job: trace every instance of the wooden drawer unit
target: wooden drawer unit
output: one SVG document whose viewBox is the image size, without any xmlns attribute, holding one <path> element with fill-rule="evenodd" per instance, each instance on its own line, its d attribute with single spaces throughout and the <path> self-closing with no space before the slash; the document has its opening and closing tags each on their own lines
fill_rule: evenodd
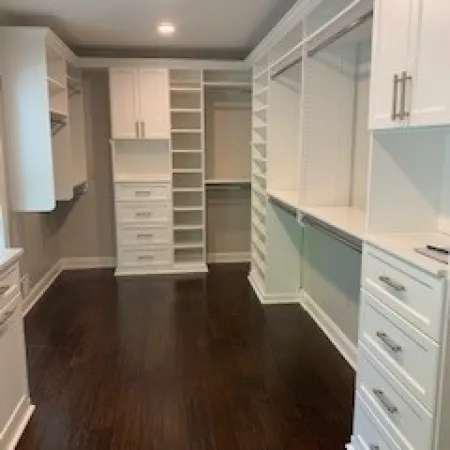
<svg viewBox="0 0 450 450">
<path fill-rule="evenodd" d="M 440 342 L 441 327 L 444 299 L 444 280 L 434 277 L 398 259 L 367 244 L 364 250 L 362 272 L 362 285 L 365 290 L 387 305 L 398 314 L 406 319 L 434 340 Z"/>
<path fill-rule="evenodd" d="M 119 247 L 124 246 L 161 245 L 168 245 L 171 243 L 172 235 L 170 226 L 160 227 L 155 227 L 131 225 L 118 225 L 117 238 Z"/>
<path fill-rule="evenodd" d="M 170 185 L 167 183 L 116 183 L 115 187 L 116 191 L 116 201 L 159 201 L 170 200 L 171 192 Z"/>
<path fill-rule="evenodd" d="M 153 248 L 141 247 L 120 247 L 118 250 L 118 265 L 122 267 L 141 267 L 150 266 L 165 267 L 172 263 L 172 250 L 168 247 L 157 247 Z"/>
<path fill-rule="evenodd" d="M 119 224 L 140 223 L 167 223 L 170 221 L 171 209 L 171 205 L 165 202 L 155 203 L 147 202 L 149 203 L 139 202 L 117 202 L 116 207 L 117 221 Z"/>
<path fill-rule="evenodd" d="M 356 395 L 354 418 L 354 432 L 352 442 L 353 450 L 400 450 L 407 449 L 406 445 L 398 445 L 383 427 L 359 394 Z"/>
<path fill-rule="evenodd" d="M 367 349 L 364 345 L 360 344 L 358 349 L 359 364 L 358 369 L 357 390 L 361 397 L 370 407 L 385 429 L 398 441 L 406 441 L 405 448 L 417 450 L 427 450 L 431 449 L 433 434 L 433 417 L 384 367 Z"/>
<path fill-rule="evenodd" d="M 362 305 L 360 317 L 360 327 L 359 338 L 367 347 L 370 351 L 396 378 L 407 389 L 429 410 L 433 412 L 436 398 L 440 350 L 437 344 L 398 315 L 390 310 L 382 303 L 363 290 L 361 294 Z"/>
</svg>

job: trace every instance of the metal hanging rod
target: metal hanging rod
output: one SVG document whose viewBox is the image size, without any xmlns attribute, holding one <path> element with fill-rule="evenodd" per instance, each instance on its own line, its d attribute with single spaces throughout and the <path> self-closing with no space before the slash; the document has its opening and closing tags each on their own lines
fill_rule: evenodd
<svg viewBox="0 0 450 450">
<path fill-rule="evenodd" d="M 353 240 L 347 238 L 342 234 L 334 231 L 327 226 L 322 224 L 313 218 L 309 216 L 304 216 L 302 222 L 308 225 L 313 228 L 314 228 L 349 247 L 359 253 L 362 253 L 362 241 L 360 242 L 357 241 L 356 238 Z"/>
<path fill-rule="evenodd" d="M 370 11 L 357 19 L 352 23 L 337 32 L 307 52 L 308 57 L 312 57 L 320 51 L 332 44 L 345 35 L 357 28 L 368 20 L 372 18 L 373 14 L 373 11 Z"/>
<path fill-rule="evenodd" d="M 278 77 L 299 63 L 303 60 L 303 56 L 300 56 L 290 63 L 281 69 L 278 70 L 272 74 L 271 73 L 271 78 L 272 80 Z"/>
</svg>

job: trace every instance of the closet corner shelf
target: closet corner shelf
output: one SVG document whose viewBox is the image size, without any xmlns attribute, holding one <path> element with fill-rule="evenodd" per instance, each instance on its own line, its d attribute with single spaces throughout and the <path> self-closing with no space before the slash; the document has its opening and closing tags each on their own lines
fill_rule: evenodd
<svg viewBox="0 0 450 450">
<path fill-rule="evenodd" d="M 429 233 L 371 233 L 366 235 L 364 240 L 368 243 L 381 249 L 409 263 L 414 265 L 424 271 L 438 277 L 450 277 L 450 266 L 418 253 L 413 249 L 418 248 L 423 248 L 429 245 L 433 245 L 441 247 L 450 247 L 450 236 L 439 232 L 431 232 Z"/>
<path fill-rule="evenodd" d="M 66 86 L 65 86 L 60 82 L 53 78 L 49 77 L 47 79 L 49 92 L 50 96 L 56 95 L 66 90 Z"/>
<path fill-rule="evenodd" d="M 50 117 L 53 122 L 65 122 L 68 117 L 68 114 L 65 112 L 58 111 L 54 109 L 50 109 Z"/>
<path fill-rule="evenodd" d="M 174 248 L 177 249 L 203 249 L 204 244 L 201 242 L 181 243 L 176 243 L 175 241 Z"/>
<path fill-rule="evenodd" d="M 298 210 L 298 192 L 295 190 L 287 190 L 271 189 L 267 189 L 267 193 L 269 197 L 285 205 L 291 209 Z"/>
<path fill-rule="evenodd" d="M 119 183 L 142 183 L 153 182 L 170 183 L 171 179 L 170 175 L 166 174 L 141 174 L 124 173 L 120 174 L 115 174 L 114 178 L 114 182 Z"/>
<path fill-rule="evenodd" d="M 365 211 L 353 207 L 345 206 L 300 206 L 299 209 L 300 212 L 317 220 L 330 227 L 343 232 L 361 241 L 363 241 L 365 237 L 366 225 L 366 215 Z"/>
</svg>

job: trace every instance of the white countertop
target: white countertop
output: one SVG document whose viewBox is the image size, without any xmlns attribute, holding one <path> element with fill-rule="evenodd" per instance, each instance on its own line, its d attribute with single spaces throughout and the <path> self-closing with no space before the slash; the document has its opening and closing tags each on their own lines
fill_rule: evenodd
<svg viewBox="0 0 450 450">
<path fill-rule="evenodd" d="M 298 192 L 295 190 L 289 190 L 271 189 L 267 189 L 267 194 L 272 198 L 284 204 L 290 208 L 298 211 Z"/>
<path fill-rule="evenodd" d="M 450 247 L 450 236 L 438 232 L 434 233 L 400 233 L 378 234 L 369 234 L 365 236 L 365 241 L 406 261 L 435 276 L 446 277 L 450 276 L 450 266 L 426 256 L 420 254 L 413 249 L 418 248 L 422 248 L 431 245 L 446 247 Z"/>
<path fill-rule="evenodd" d="M 23 249 L 19 248 L 10 248 L 6 249 L 0 250 L 0 271 L 4 270 L 15 262 L 22 256 L 24 252 Z"/>
</svg>

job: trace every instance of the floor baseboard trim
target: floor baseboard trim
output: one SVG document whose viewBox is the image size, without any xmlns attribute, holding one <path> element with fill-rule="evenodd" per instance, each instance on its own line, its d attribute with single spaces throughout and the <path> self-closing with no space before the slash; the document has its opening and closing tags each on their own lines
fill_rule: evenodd
<svg viewBox="0 0 450 450">
<path fill-rule="evenodd" d="M 300 297 L 300 304 L 303 308 L 311 317 L 340 353 L 343 357 L 356 372 L 357 366 L 357 348 L 355 344 L 348 339 L 348 338 L 336 324 L 323 310 L 307 293 L 303 291 Z"/>
<path fill-rule="evenodd" d="M 16 447 L 35 410 L 35 406 L 31 402 L 29 397 L 24 397 L 22 401 L 15 412 L 7 427 L 4 437 L 6 446 L 4 450 L 14 450 Z"/>
<path fill-rule="evenodd" d="M 25 317 L 38 302 L 62 272 L 62 266 L 61 261 L 56 262 L 33 287 L 30 291 L 23 303 L 23 314 Z"/>
<path fill-rule="evenodd" d="M 61 261 L 62 270 L 74 270 L 91 269 L 110 268 L 114 268 L 116 265 L 116 257 L 74 257 L 72 258 L 62 258 Z"/>
<path fill-rule="evenodd" d="M 284 304 L 299 304 L 299 296 L 296 294 L 289 294 L 285 293 L 275 294 L 265 294 L 260 287 L 257 279 L 252 272 L 249 275 L 248 280 L 251 285 L 261 304 L 267 305 Z"/>
<path fill-rule="evenodd" d="M 208 263 L 246 263 L 250 262 L 251 258 L 251 252 L 236 252 L 232 253 L 208 253 L 207 258 Z"/>
</svg>

